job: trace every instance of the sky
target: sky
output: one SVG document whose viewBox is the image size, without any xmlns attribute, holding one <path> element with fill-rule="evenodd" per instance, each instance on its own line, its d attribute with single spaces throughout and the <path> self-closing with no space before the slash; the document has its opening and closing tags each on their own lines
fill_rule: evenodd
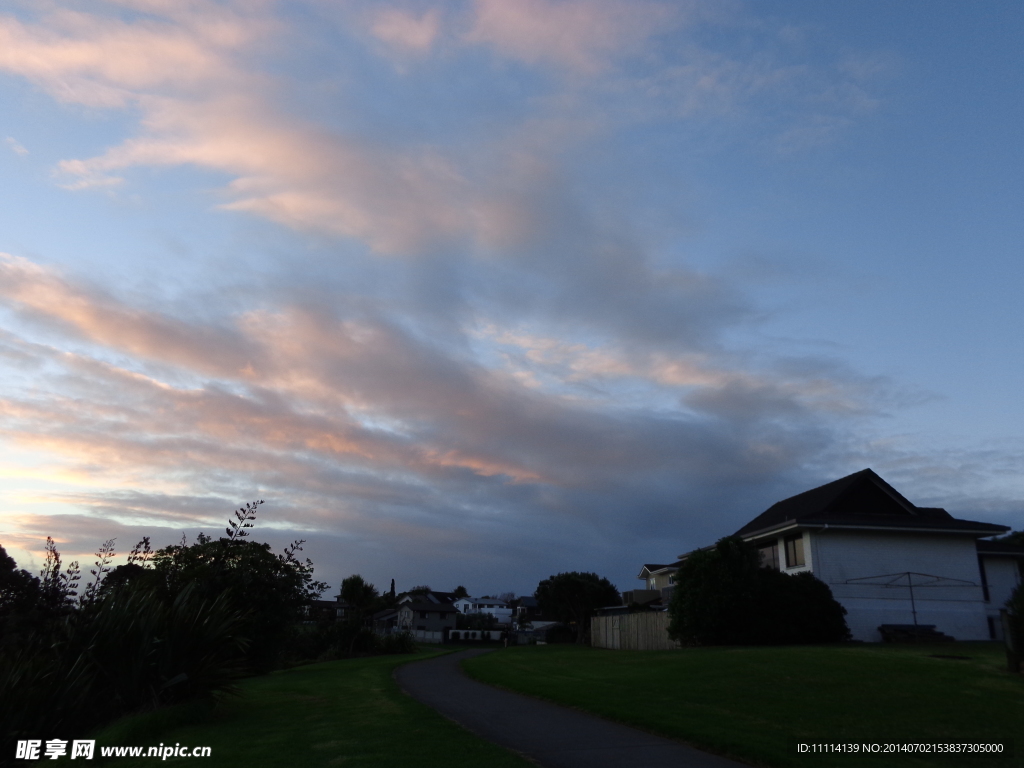
<svg viewBox="0 0 1024 768">
<path fill-rule="evenodd" d="M 346 0 L 6 0 L 0 21 L 0 541 L 21 566 L 38 570 L 47 534 L 68 559 L 85 561 L 110 537 L 122 556 L 144 535 L 159 547 L 218 530 L 245 501 L 264 499 L 254 536 L 279 548 L 296 538 L 332 589 L 354 572 L 378 585 L 527 594 L 557 571 L 591 570 L 630 590 L 643 563 L 663 562 L 731 533 L 778 500 L 869 466 L 917 505 L 946 507 L 954 516 L 1024 528 L 1024 303 L 1024 99 L 1024 6 L 1014 0 L 840 3 L 721 0 Z"/>
</svg>

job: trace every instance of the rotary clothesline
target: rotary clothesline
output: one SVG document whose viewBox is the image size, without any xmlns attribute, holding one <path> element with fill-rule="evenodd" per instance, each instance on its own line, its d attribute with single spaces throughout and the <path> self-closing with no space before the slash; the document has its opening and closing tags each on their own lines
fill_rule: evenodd
<svg viewBox="0 0 1024 768">
<path fill-rule="evenodd" d="M 904 587 L 909 589 L 914 626 L 918 626 L 914 588 L 926 588 L 939 587 L 944 588 L 967 587 L 977 587 L 978 585 L 971 581 L 915 572 L 901 572 L 897 573 L 849 579 L 844 583 L 850 585 L 871 585 L 889 588 L 898 587 Z M 916 585 L 914 577 L 918 577 Z"/>
</svg>

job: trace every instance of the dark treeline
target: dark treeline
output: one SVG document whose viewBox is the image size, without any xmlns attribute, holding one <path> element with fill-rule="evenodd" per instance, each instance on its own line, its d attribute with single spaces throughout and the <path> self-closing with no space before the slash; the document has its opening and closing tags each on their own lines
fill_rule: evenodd
<svg viewBox="0 0 1024 768">
<path fill-rule="evenodd" d="M 309 608 L 328 586 L 314 579 L 312 562 L 298 558 L 303 542 L 297 541 L 280 553 L 248 537 L 260 500 L 237 511 L 220 539 L 200 534 L 193 543 L 182 542 L 153 552 L 146 537 L 130 552 L 127 564 L 112 568 L 114 541 L 102 544 L 94 566 L 84 577 L 76 562 L 65 567 L 53 539 L 47 538 L 45 567 L 38 578 L 20 569 L 0 546 L 0 735 L 6 744 L 20 738 L 76 738 L 125 713 L 231 692 L 238 678 L 311 659 L 335 658 L 356 652 L 409 650 L 407 639 L 398 638 L 382 648 L 365 625 L 382 598 L 358 576 L 346 579 L 341 590 L 354 607 L 342 622 L 332 616 L 311 622 Z"/>
</svg>

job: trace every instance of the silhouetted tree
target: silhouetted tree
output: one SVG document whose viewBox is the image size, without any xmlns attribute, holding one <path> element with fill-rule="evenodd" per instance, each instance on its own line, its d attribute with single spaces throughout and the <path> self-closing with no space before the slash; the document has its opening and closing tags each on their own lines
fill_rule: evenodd
<svg viewBox="0 0 1024 768">
<path fill-rule="evenodd" d="M 540 582 L 535 593 L 540 611 L 545 615 L 575 627 L 576 642 L 582 644 L 589 641 L 590 631 L 590 618 L 598 608 L 619 603 L 620 597 L 617 588 L 606 579 L 594 573 L 578 572 L 564 572 L 550 577 Z"/>
<path fill-rule="evenodd" d="M 833 597 L 828 586 L 808 572 L 790 575 L 768 568 L 762 568 L 756 546 L 735 536 L 722 538 L 712 549 L 694 552 L 687 557 L 675 574 L 675 586 L 669 608 L 670 617 L 669 636 L 687 645 L 789 644 L 834 642 L 849 639 L 849 632 L 844 618 L 846 611 Z"/>
<path fill-rule="evenodd" d="M 995 541 L 1017 545 L 1021 545 L 1024 546 L 1024 530 L 1019 531 L 1013 531 L 1001 537 L 998 537 Z"/>
</svg>

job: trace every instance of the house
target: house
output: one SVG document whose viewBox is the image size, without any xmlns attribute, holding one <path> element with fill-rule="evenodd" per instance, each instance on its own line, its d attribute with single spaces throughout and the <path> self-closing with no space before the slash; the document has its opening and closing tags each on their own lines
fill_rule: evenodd
<svg viewBox="0 0 1024 768">
<path fill-rule="evenodd" d="M 934 625 L 936 630 L 961 640 L 983 640 L 1000 638 L 999 610 L 1021 579 L 1024 548 L 982 540 L 1009 531 L 1006 526 L 954 518 L 945 509 L 915 506 L 870 469 L 866 469 L 776 503 L 735 533 L 758 547 L 763 565 L 788 573 L 810 572 L 829 586 L 836 600 L 847 609 L 847 622 L 854 639 L 879 642 L 881 625 Z M 666 566 L 648 565 L 640 572 L 649 589 L 673 574 L 681 563 Z"/>
<path fill-rule="evenodd" d="M 454 605 L 462 614 L 469 615 L 479 613 L 491 614 L 499 624 L 509 624 L 514 610 L 506 602 L 496 598 L 486 597 L 481 598 L 463 597 L 454 601 Z"/>
<path fill-rule="evenodd" d="M 342 598 L 340 594 L 333 600 L 313 600 L 303 608 L 304 623 L 312 623 L 318 621 L 344 620 L 348 615 L 351 608 Z"/>
<path fill-rule="evenodd" d="M 1024 545 L 1017 545 L 1001 541 L 985 541 L 979 540 L 977 544 L 980 577 L 985 598 L 991 607 L 987 616 L 1000 627 L 996 613 L 1007 602 L 1018 584 L 1024 581 Z"/>
<path fill-rule="evenodd" d="M 540 620 L 542 616 L 538 603 L 535 597 L 531 596 L 519 596 L 514 602 L 513 610 L 515 620 L 520 623 L 527 623 L 533 620 Z"/>
<path fill-rule="evenodd" d="M 410 631 L 418 640 L 442 642 L 445 632 L 455 628 L 457 609 L 450 603 L 427 599 L 427 596 L 415 596 L 416 599 L 403 602 L 398 606 L 395 618 L 395 627 L 400 631 Z"/>
<path fill-rule="evenodd" d="M 380 635 L 392 634 L 397 631 L 398 623 L 398 610 L 393 608 L 387 608 L 373 614 L 372 619 L 372 625 L 374 632 Z"/>
<path fill-rule="evenodd" d="M 663 595 L 663 590 L 669 590 L 669 595 L 674 584 L 674 575 L 682 561 L 677 561 L 670 564 L 645 564 L 637 578 L 645 580 L 645 591 L 652 591 Z"/>
</svg>

